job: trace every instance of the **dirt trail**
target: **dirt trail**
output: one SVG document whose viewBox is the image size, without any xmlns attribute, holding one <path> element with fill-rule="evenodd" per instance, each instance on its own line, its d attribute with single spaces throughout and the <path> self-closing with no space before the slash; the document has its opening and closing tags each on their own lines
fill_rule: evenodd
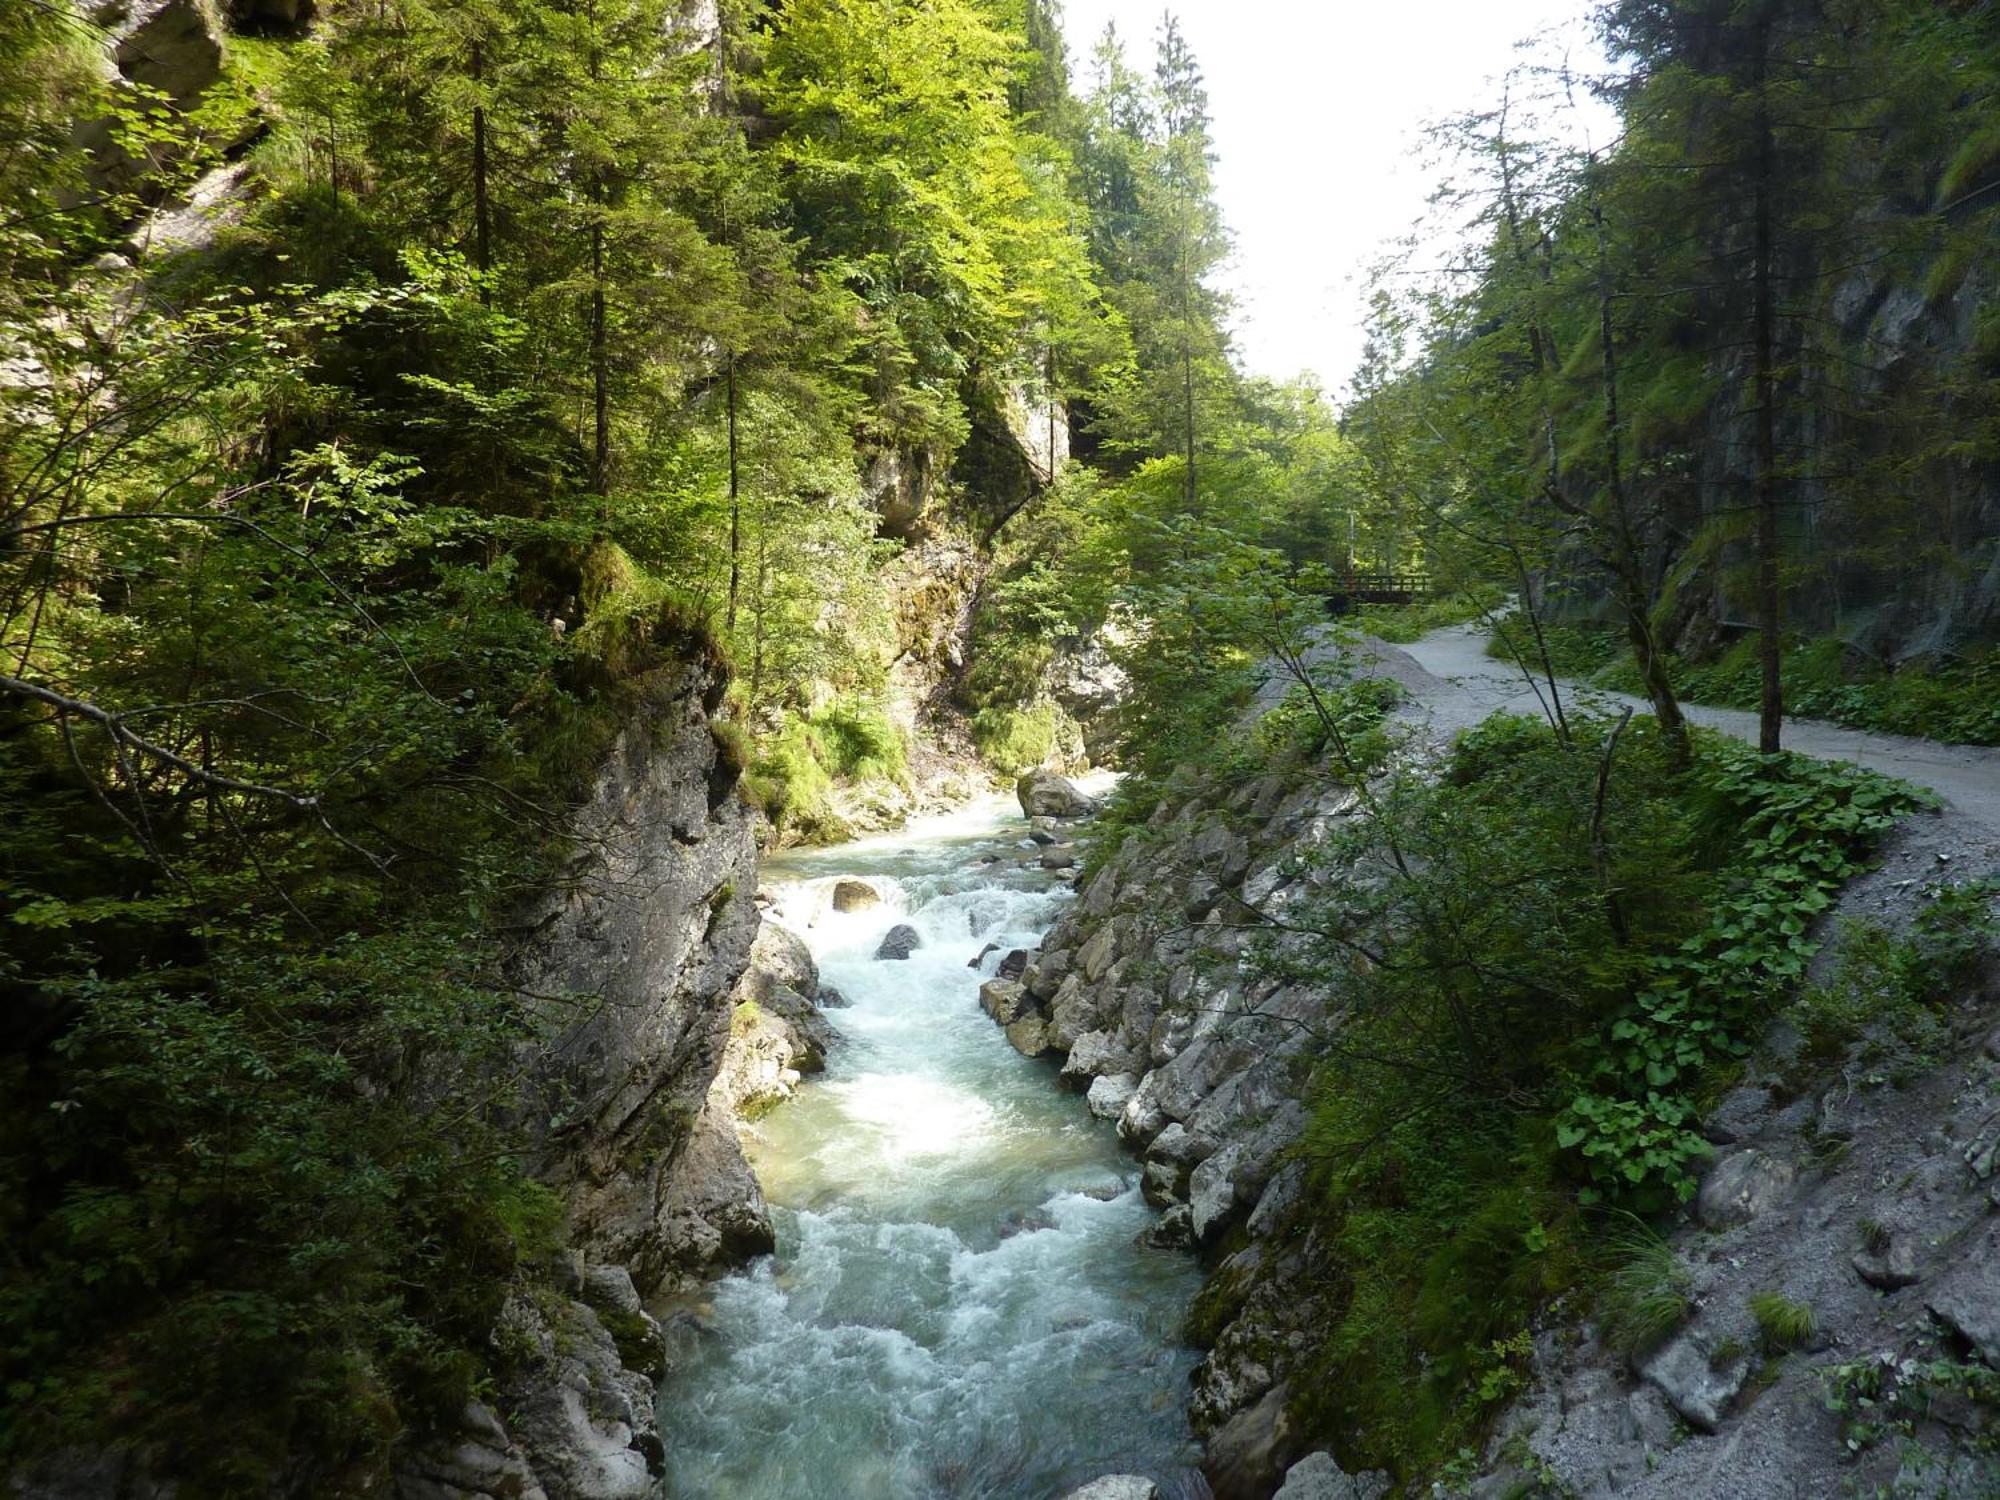
<svg viewBox="0 0 2000 1500">
<path fill-rule="evenodd" d="M 2000 749 L 1950 745 L 1919 739 L 1857 730 L 1817 720 L 1786 719 L 1784 747 L 1817 758 L 1850 761 L 1934 790 L 1945 799 L 1949 810 L 1989 835 L 2000 835 Z M 1533 714 L 1541 712 L 1536 696 L 1513 665 L 1485 656 L 1486 630 L 1474 624 L 1435 631 L 1402 649 L 1436 682 L 1415 685 L 1415 695 L 1425 706 L 1436 729 L 1450 733 L 1502 709 Z M 1686 705 L 1689 720 L 1752 743 L 1757 739 L 1758 716 L 1746 711 Z M 1566 704 L 1648 707 L 1643 700 L 1559 678 Z"/>
</svg>

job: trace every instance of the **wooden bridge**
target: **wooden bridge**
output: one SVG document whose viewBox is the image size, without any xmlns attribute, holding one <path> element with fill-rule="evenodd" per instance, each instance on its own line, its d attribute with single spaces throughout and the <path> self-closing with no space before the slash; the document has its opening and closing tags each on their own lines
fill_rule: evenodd
<svg viewBox="0 0 2000 1500">
<path fill-rule="evenodd" d="M 1328 596 L 1329 613 L 1340 615 L 1349 613 L 1358 605 L 1399 605 L 1419 602 L 1431 596 L 1432 582 L 1429 573 L 1418 571 L 1358 571 L 1336 576 L 1334 588 Z"/>
</svg>

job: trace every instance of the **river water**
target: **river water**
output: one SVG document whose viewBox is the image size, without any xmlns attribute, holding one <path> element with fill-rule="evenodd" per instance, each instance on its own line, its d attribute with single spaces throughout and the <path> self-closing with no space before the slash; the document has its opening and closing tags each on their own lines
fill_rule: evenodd
<svg viewBox="0 0 2000 1500">
<path fill-rule="evenodd" d="M 1153 1218 L 1112 1128 L 1057 1086 L 1048 1064 L 1021 1058 L 977 1005 L 977 989 L 1009 948 L 1034 946 L 1070 895 L 1032 861 L 1017 863 L 1027 828 L 1010 799 L 993 798 L 885 837 L 777 857 L 764 865 L 779 919 L 807 940 L 828 983 L 852 1003 L 827 1013 L 842 1035 L 823 1075 L 758 1124 L 750 1155 L 773 1209 L 777 1252 L 718 1284 L 691 1316 L 675 1319 L 677 1370 L 662 1386 L 661 1414 L 671 1500 L 1048 1500 L 1106 1472 L 1150 1475 L 1169 1497 L 1203 1494 L 1183 1407 L 1194 1356 L 1177 1333 L 1199 1277 L 1189 1257 L 1134 1243 Z M 829 888 L 841 876 L 866 878 L 885 899 L 867 912 L 832 914 Z M 874 960 L 877 942 L 898 921 L 916 926 L 924 944 L 907 962 Z M 978 970 L 967 966 L 989 943 L 999 945 Z"/>
</svg>

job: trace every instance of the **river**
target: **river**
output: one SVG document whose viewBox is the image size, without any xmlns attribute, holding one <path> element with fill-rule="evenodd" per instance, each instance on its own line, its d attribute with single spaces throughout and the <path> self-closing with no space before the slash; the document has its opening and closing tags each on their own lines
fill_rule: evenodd
<svg viewBox="0 0 2000 1500">
<path fill-rule="evenodd" d="M 830 984 L 852 1003 L 827 1013 L 842 1035 L 824 1073 L 757 1125 L 750 1155 L 773 1209 L 777 1252 L 715 1285 L 703 1305 L 676 1321 L 677 1367 L 661 1390 L 671 1500 L 1048 1500 L 1105 1473 L 1146 1474 L 1170 1497 L 1204 1495 L 1183 1405 L 1195 1354 L 1179 1341 L 1180 1321 L 1200 1279 L 1188 1256 L 1135 1243 L 1153 1219 L 1111 1125 L 1091 1117 L 1080 1096 L 1060 1091 L 1048 1063 L 1021 1058 L 977 1005 L 977 989 L 1009 948 L 1033 947 L 1071 893 L 1025 855 L 1026 825 L 1011 800 L 994 797 L 888 836 L 767 860 L 776 917 L 806 939 Z M 840 876 L 865 878 L 884 897 L 880 907 L 843 915 L 830 911 L 830 886 Z M 924 945 L 906 962 L 874 959 L 881 936 L 899 921 L 916 926 Z M 967 966 L 989 943 L 998 945 L 977 970 Z"/>
</svg>

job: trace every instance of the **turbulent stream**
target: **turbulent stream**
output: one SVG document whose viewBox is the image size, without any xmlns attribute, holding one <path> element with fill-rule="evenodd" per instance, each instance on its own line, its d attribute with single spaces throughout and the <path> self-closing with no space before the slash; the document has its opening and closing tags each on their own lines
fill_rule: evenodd
<svg viewBox="0 0 2000 1500">
<path fill-rule="evenodd" d="M 1069 894 L 1023 855 L 1024 822 L 997 797 L 885 837 L 768 861 L 780 919 L 807 939 L 828 983 L 852 1003 L 827 1013 L 842 1035 L 825 1073 L 758 1125 L 751 1155 L 774 1211 L 777 1253 L 713 1287 L 706 1304 L 675 1324 L 680 1358 L 660 1402 L 672 1500 L 1044 1500 L 1105 1473 L 1146 1473 L 1170 1496 L 1203 1494 L 1182 1406 L 1194 1354 L 1179 1343 L 1178 1323 L 1199 1281 L 1189 1258 L 1134 1243 L 1152 1218 L 1112 1129 L 1057 1086 L 1047 1064 L 1020 1058 L 976 1003 L 977 987 L 1009 948 L 1034 946 Z M 834 878 L 864 877 L 885 899 L 869 911 L 835 915 L 829 903 Z M 916 926 L 924 944 L 907 962 L 873 959 L 878 941 L 898 921 Z M 978 970 L 967 966 L 988 944 L 999 944 Z"/>
</svg>

